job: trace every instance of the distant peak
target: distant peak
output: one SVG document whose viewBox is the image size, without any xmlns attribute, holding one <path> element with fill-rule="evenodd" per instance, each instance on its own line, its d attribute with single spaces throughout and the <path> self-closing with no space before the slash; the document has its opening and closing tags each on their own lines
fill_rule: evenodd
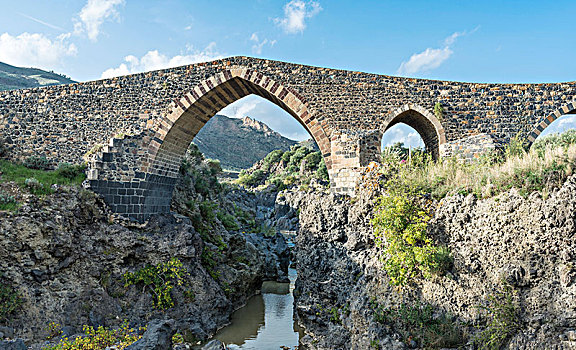
<svg viewBox="0 0 576 350">
<path fill-rule="evenodd" d="M 264 123 L 254 119 L 248 116 L 246 116 L 242 118 L 243 125 L 262 132 L 266 134 L 276 133 L 269 127 L 269 126 Z"/>
</svg>

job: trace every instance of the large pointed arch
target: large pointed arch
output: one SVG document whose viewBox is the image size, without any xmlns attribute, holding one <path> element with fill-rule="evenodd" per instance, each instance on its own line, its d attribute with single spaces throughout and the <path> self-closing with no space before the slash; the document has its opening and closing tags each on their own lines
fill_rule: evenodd
<svg viewBox="0 0 576 350">
<path fill-rule="evenodd" d="M 381 127 L 382 135 L 391 127 L 399 123 L 404 123 L 416 130 L 421 136 L 426 148 L 436 160 L 440 154 L 440 145 L 446 143 L 445 131 L 441 123 L 436 116 L 421 106 L 414 104 L 406 104 L 396 109 L 389 114 Z"/>
<path fill-rule="evenodd" d="M 203 81 L 178 100 L 174 101 L 174 108 L 168 115 L 161 120 L 149 142 L 147 148 L 148 157 L 141 167 L 141 171 L 146 173 L 174 178 L 178 176 L 178 171 L 181 160 L 193 139 L 208 120 L 224 107 L 246 96 L 253 94 L 260 96 L 279 106 L 295 118 L 309 133 L 318 145 L 328 168 L 331 169 L 330 148 L 330 141 L 322 126 L 316 119 L 306 100 L 294 89 L 287 87 L 260 73 L 249 69 L 234 69 L 224 71 Z"/>
<path fill-rule="evenodd" d="M 550 124 L 563 115 L 570 114 L 576 114 L 576 100 L 570 103 L 566 104 L 560 108 L 559 108 L 549 115 L 545 117 L 533 128 L 528 136 L 528 141 L 530 146 L 536 139 Z"/>
</svg>

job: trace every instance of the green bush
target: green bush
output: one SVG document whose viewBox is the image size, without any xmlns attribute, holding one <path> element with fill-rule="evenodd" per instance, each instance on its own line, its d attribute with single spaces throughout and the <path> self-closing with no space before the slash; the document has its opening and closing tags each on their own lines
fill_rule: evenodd
<svg viewBox="0 0 576 350">
<path fill-rule="evenodd" d="M 283 162 L 289 162 L 291 158 L 294 153 L 295 152 L 291 150 L 289 151 L 284 152 L 281 158 Z"/>
<path fill-rule="evenodd" d="M 253 187 L 257 186 L 262 183 L 266 176 L 266 172 L 265 171 L 261 169 L 256 169 L 252 174 L 248 174 L 244 173 L 244 175 L 240 175 L 239 179 L 236 181 L 241 185 L 243 185 L 247 187 Z"/>
<path fill-rule="evenodd" d="M 4 284 L 0 282 L 0 321 L 7 320 L 8 317 L 19 309 L 23 301 L 19 294 L 8 284 Z"/>
<path fill-rule="evenodd" d="M 56 170 L 56 174 L 59 176 L 72 180 L 83 175 L 86 168 L 86 166 L 84 165 L 74 165 L 66 163 L 63 163 L 59 165 L 59 166 Z"/>
<path fill-rule="evenodd" d="M 154 297 L 154 307 L 163 310 L 173 307 L 174 303 L 171 294 L 172 289 L 176 286 L 183 286 L 187 285 L 189 277 L 188 272 L 180 260 L 176 258 L 173 258 L 165 263 L 161 263 L 157 265 L 148 265 L 134 272 L 128 272 L 123 275 L 124 282 L 126 287 L 139 284 L 143 285 Z"/>
<path fill-rule="evenodd" d="M 216 215 L 213 211 L 217 208 L 217 204 L 213 202 L 209 201 L 204 201 L 199 204 L 199 210 L 202 217 L 206 222 L 210 223 L 214 222 Z"/>
<path fill-rule="evenodd" d="M 207 162 L 208 167 L 210 170 L 212 176 L 216 176 L 216 175 L 221 173 L 222 171 L 222 169 L 220 161 L 216 159 L 209 159 L 205 162 Z"/>
<path fill-rule="evenodd" d="M 426 230 L 431 216 L 414 201 L 405 194 L 389 195 L 380 197 L 372 222 L 377 246 L 382 250 L 381 257 L 384 262 L 384 267 L 390 278 L 390 283 L 394 285 L 404 285 L 420 274 L 427 279 L 433 274 L 442 274 L 450 267 L 451 261 L 450 255 L 447 249 L 435 245 L 427 235 Z"/>
<path fill-rule="evenodd" d="M 13 195 L 10 195 L 2 191 L 0 191 L 0 210 L 13 210 L 17 208 L 18 207 L 18 203 Z"/>
<path fill-rule="evenodd" d="M 22 164 L 26 167 L 31 169 L 44 170 L 48 170 L 52 168 L 51 165 L 50 161 L 44 156 L 33 156 L 25 159 Z"/>
<path fill-rule="evenodd" d="M 43 194 L 47 194 L 51 192 L 51 189 L 46 187 L 40 182 L 35 178 L 27 178 L 25 181 L 25 186 L 29 191 L 30 193 L 39 195 Z"/>
<path fill-rule="evenodd" d="M 312 152 L 305 156 L 304 159 L 305 165 L 304 165 L 306 170 L 313 170 L 317 169 L 322 159 L 322 156 L 320 152 Z"/>
<path fill-rule="evenodd" d="M 486 327 L 482 330 L 475 334 L 472 340 L 475 345 L 481 350 L 498 350 L 519 330 L 521 326 L 518 313 L 518 308 L 515 301 L 515 293 L 509 285 L 505 284 L 488 297 L 486 304 L 478 306 L 485 314 L 488 320 Z"/>
<path fill-rule="evenodd" d="M 531 147 L 531 149 L 541 155 L 543 155 L 547 149 L 552 149 L 561 147 L 566 149 L 568 146 L 576 144 L 576 129 L 571 129 L 561 133 L 553 134 L 539 138 L 535 141 Z"/>
<path fill-rule="evenodd" d="M 392 325 L 402 336 L 405 342 L 410 340 L 414 340 L 418 342 L 422 348 L 455 348 L 466 344 L 466 337 L 462 329 L 458 323 L 454 321 L 451 315 L 444 313 L 438 313 L 431 304 L 418 302 L 413 305 L 403 303 L 394 308 L 385 308 L 374 299 L 370 301 L 370 306 L 374 313 L 374 320 L 379 323 L 386 325 Z"/>
<path fill-rule="evenodd" d="M 322 159 L 316 172 L 315 175 L 317 178 L 325 181 L 329 181 L 329 176 L 327 168 L 325 163 L 323 159 Z"/>
<path fill-rule="evenodd" d="M 100 326 L 96 329 L 90 326 L 84 325 L 83 330 L 84 334 L 71 340 L 64 336 L 56 345 L 44 347 L 43 350 L 85 350 L 114 348 L 119 350 L 124 349 L 141 338 L 137 331 L 129 327 L 127 320 L 117 329 L 111 329 Z"/>
<path fill-rule="evenodd" d="M 277 163 L 282 157 L 284 153 L 282 150 L 275 150 L 271 152 L 264 158 L 263 165 L 264 170 L 268 170 L 272 164 Z"/>
<path fill-rule="evenodd" d="M 236 231 L 240 228 L 234 216 L 225 212 L 220 211 L 217 213 L 217 217 L 219 220 L 228 231 Z"/>
</svg>

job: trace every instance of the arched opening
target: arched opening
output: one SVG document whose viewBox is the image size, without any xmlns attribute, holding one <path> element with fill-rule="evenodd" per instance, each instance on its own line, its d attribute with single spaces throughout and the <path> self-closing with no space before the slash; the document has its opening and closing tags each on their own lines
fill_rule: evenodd
<svg viewBox="0 0 576 350">
<path fill-rule="evenodd" d="M 381 151 L 390 150 L 397 152 L 405 153 L 411 150 L 421 149 L 425 150 L 425 145 L 423 140 L 419 133 L 414 128 L 402 123 L 398 123 L 384 132 L 381 143 Z"/>
<path fill-rule="evenodd" d="M 576 130 L 576 110 L 574 110 L 569 113 L 562 115 L 549 124 L 536 138 L 533 143 L 533 144 L 556 134 L 561 134 L 566 132 L 570 130 Z"/>
<path fill-rule="evenodd" d="M 532 145 L 536 140 L 551 134 L 561 132 L 568 129 L 575 128 L 576 126 L 576 108 L 576 100 L 563 106 L 548 116 L 544 118 L 533 128 L 528 137 L 529 144 Z"/>
<path fill-rule="evenodd" d="M 233 72 L 227 71 L 205 81 L 191 91 L 178 101 L 172 113 L 163 119 L 148 147 L 148 160 L 142 167 L 143 172 L 164 177 L 176 178 L 181 160 L 193 139 L 210 118 L 227 106 L 249 95 L 256 95 L 266 99 L 275 104 L 291 115 L 312 137 L 316 142 L 324 158 L 327 167 L 330 168 L 330 145 L 327 135 L 309 110 L 306 104 L 297 92 L 288 89 L 260 74 L 247 71 L 243 72 Z"/>
<path fill-rule="evenodd" d="M 440 121 L 432 114 L 422 107 L 415 105 L 405 105 L 391 113 L 385 122 L 382 128 L 383 133 L 382 146 L 392 143 L 403 142 L 405 145 L 414 146 L 422 145 L 432 156 L 436 160 L 439 156 L 439 149 L 440 145 L 446 142 L 445 133 Z"/>
</svg>

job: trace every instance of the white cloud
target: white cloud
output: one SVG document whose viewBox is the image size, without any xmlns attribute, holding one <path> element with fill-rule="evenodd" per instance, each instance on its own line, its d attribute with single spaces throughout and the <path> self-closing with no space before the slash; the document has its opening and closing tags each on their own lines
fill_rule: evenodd
<svg viewBox="0 0 576 350">
<path fill-rule="evenodd" d="M 260 41 L 258 36 L 257 33 L 253 33 L 250 38 L 250 41 L 254 41 L 254 45 L 252 47 L 252 52 L 259 55 L 263 52 L 262 51 L 263 47 L 267 44 L 272 47 L 276 44 L 276 40 L 272 40 L 264 39 Z"/>
<path fill-rule="evenodd" d="M 75 34 L 86 33 L 89 39 L 93 41 L 96 41 L 100 33 L 100 27 L 106 19 L 111 18 L 118 19 L 119 15 L 117 7 L 124 4 L 126 0 L 89 0 L 79 13 L 79 22 L 77 19 L 76 21 L 74 30 Z"/>
<path fill-rule="evenodd" d="M 161 53 L 157 50 L 148 51 L 145 55 L 140 58 L 133 55 L 126 56 L 124 59 L 125 63 L 120 64 L 117 68 L 112 68 L 108 69 L 101 74 L 101 78 L 106 78 L 137 73 L 174 67 L 190 64 L 209 61 L 224 57 L 216 51 L 216 45 L 213 41 L 203 51 L 195 51 L 190 47 L 188 48 L 189 54 L 179 55 L 171 57 Z"/>
<path fill-rule="evenodd" d="M 428 48 L 424 51 L 420 53 L 412 55 L 408 61 L 402 63 L 398 69 L 398 73 L 404 75 L 404 74 L 409 75 L 414 74 L 418 72 L 427 71 L 437 68 L 453 54 L 453 52 L 449 47 L 445 47 L 442 49 L 436 49 Z"/>
<path fill-rule="evenodd" d="M 452 46 L 459 37 L 473 33 L 479 29 L 479 26 L 470 32 L 456 32 L 444 39 L 444 48 L 428 48 L 422 52 L 414 54 L 406 61 L 402 62 L 397 71 L 398 74 L 403 75 L 411 75 L 420 72 L 426 72 L 439 67 L 443 63 L 450 58 L 453 53 Z"/>
<path fill-rule="evenodd" d="M 0 61 L 17 66 L 35 67 L 50 70 L 57 66 L 61 66 L 63 58 L 76 55 L 77 49 L 75 45 L 68 42 L 70 34 L 65 34 L 58 36 L 56 40 L 51 40 L 43 34 L 37 33 L 23 33 L 17 36 L 13 36 L 7 33 L 5 33 L 0 36 Z"/>
<path fill-rule="evenodd" d="M 320 12 L 322 8 L 318 2 L 312 1 L 292 0 L 284 6 L 284 18 L 274 18 L 275 23 L 283 29 L 287 33 L 293 34 L 298 33 L 302 33 L 306 27 L 306 19 L 312 18 Z"/>
<path fill-rule="evenodd" d="M 420 135 L 412 128 L 404 124 L 396 124 L 386 131 L 383 136 L 382 141 L 382 148 L 390 146 L 398 142 L 402 142 L 406 147 L 410 147 L 414 148 L 419 147 L 424 147 L 423 141 Z"/>
</svg>

